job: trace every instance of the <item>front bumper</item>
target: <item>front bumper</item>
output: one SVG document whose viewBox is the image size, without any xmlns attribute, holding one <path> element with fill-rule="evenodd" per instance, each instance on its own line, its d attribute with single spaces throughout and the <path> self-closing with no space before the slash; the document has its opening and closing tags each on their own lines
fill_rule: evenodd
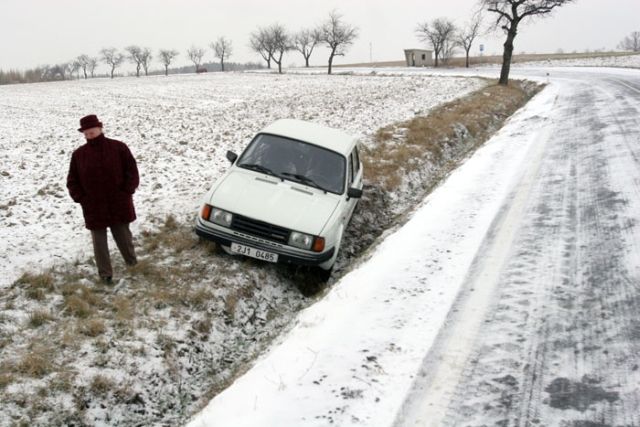
<svg viewBox="0 0 640 427">
<path fill-rule="evenodd" d="M 278 254 L 278 262 L 282 263 L 311 266 L 316 266 L 332 258 L 335 248 L 331 248 L 321 253 L 314 253 L 302 250 L 297 250 L 288 246 L 277 243 L 229 229 L 221 229 L 210 227 L 198 217 L 195 229 L 197 235 L 204 238 L 218 243 L 224 246 L 230 246 L 232 242 L 252 247 L 258 249 Z"/>
</svg>

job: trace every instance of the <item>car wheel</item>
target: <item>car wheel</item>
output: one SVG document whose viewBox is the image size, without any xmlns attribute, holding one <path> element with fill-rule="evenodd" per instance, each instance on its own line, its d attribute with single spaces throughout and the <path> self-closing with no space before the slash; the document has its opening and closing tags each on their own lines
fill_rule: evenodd
<svg viewBox="0 0 640 427">
<path fill-rule="evenodd" d="M 229 255 L 233 255 L 233 252 L 231 252 L 230 246 L 226 246 L 219 244 L 218 245 L 225 253 Z"/>
<path fill-rule="evenodd" d="M 330 278 L 333 271 L 333 270 L 332 266 L 331 268 L 327 270 L 320 268 L 317 269 L 318 273 L 318 278 L 319 278 L 321 282 L 327 282 Z"/>
</svg>

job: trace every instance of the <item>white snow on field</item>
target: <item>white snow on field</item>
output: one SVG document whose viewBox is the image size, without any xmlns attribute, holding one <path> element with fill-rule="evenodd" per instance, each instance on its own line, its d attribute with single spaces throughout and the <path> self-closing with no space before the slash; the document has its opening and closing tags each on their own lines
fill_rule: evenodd
<svg viewBox="0 0 640 427">
<path fill-rule="evenodd" d="M 300 314 L 296 326 L 245 375 L 211 401 L 208 407 L 191 421 L 190 427 L 217 425 L 257 426 L 391 425 L 431 345 L 441 329 L 479 246 L 495 215 L 522 171 L 522 166 L 548 115 L 558 88 L 550 87 L 538 96 L 489 142 L 427 198 L 408 223 L 378 246 L 371 259 L 343 278 L 324 299 Z"/>
<path fill-rule="evenodd" d="M 640 68 L 640 54 L 633 54 L 635 55 L 615 56 L 607 56 L 588 58 L 567 59 L 557 60 L 550 60 L 531 62 L 514 63 L 514 67 L 529 67 L 533 66 L 540 67 L 609 67 L 632 68 Z"/>
<path fill-rule="evenodd" d="M 426 112 L 432 107 L 482 87 L 485 83 L 478 79 L 420 76 L 319 76 L 212 73 L 207 75 L 109 79 L 4 86 L 0 89 L 0 287 L 12 282 L 26 269 L 35 269 L 91 255 L 90 240 L 83 224 L 80 208 L 70 200 L 65 187 L 68 165 L 72 151 L 83 143 L 82 135 L 76 131 L 80 116 L 95 113 L 103 120 L 107 136 L 126 142 L 136 156 L 141 174 L 141 186 L 134 197 L 139 219 L 133 229 L 151 226 L 150 219 L 171 213 L 184 220 L 195 212 L 200 197 L 228 165 L 224 155 L 227 150 L 240 151 L 257 131 L 274 120 L 287 117 L 314 121 L 336 127 L 363 136 L 364 142 L 380 127 Z"/>
</svg>

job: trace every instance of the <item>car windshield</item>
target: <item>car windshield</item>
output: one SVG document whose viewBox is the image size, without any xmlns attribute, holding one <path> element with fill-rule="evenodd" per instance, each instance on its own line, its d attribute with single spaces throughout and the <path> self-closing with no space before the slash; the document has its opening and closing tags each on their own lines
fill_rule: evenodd
<svg viewBox="0 0 640 427">
<path fill-rule="evenodd" d="M 304 142 L 269 134 L 258 134 L 244 152 L 237 164 L 238 167 L 254 170 L 276 176 L 283 179 L 301 183 L 305 185 L 318 188 L 331 193 L 342 194 L 344 190 L 345 174 L 345 158 L 338 153 Z"/>
</svg>

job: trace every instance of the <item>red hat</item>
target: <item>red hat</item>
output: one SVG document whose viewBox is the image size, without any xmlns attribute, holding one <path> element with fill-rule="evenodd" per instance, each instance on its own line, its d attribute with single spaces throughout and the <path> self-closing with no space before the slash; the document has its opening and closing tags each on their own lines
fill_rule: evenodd
<svg viewBox="0 0 640 427">
<path fill-rule="evenodd" d="M 96 115 L 88 115 L 80 119 L 80 127 L 77 131 L 82 132 L 86 130 L 91 128 L 98 127 L 102 128 L 104 126 L 103 125 L 99 120 Z"/>
</svg>

